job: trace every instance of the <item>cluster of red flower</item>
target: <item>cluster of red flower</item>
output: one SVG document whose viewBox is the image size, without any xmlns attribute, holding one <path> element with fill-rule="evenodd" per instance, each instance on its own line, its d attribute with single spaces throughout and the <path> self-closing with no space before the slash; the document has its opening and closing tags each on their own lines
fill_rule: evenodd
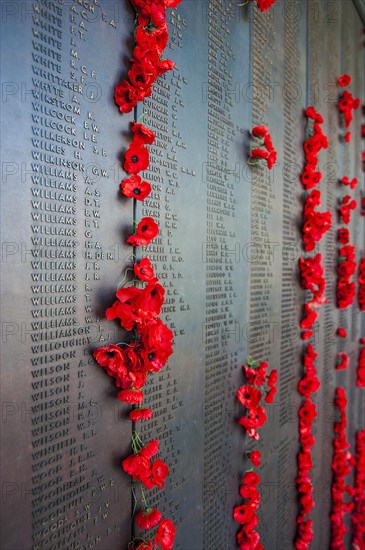
<svg viewBox="0 0 365 550">
<path fill-rule="evenodd" d="M 307 517 L 310 513 L 315 504 L 313 496 L 313 487 L 310 475 L 312 467 L 312 460 L 311 447 L 315 444 L 315 440 L 312 431 L 313 422 L 317 415 L 317 410 L 316 405 L 312 402 L 311 397 L 313 393 L 317 392 L 320 386 L 320 382 L 316 374 L 315 360 L 317 356 L 311 343 L 306 348 L 304 359 L 304 375 L 298 383 L 298 392 L 304 397 L 304 401 L 299 410 L 299 439 L 301 446 L 301 450 L 298 456 L 298 474 L 296 479 L 296 483 L 299 495 L 299 513 L 297 517 L 298 529 L 294 547 L 298 550 L 307 550 L 313 537 L 313 533 L 312 520 Z"/>
<path fill-rule="evenodd" d="M 359 283 L 358 292 L 358 302 L 360 311 L 365 311 L 365 256 L 361 261 L 359 266 L 358 285 Z"/>
<path fill-rule="evenodd" d="M 259 523 L 259 519 L 257 515 L 257 511 L 261 500 L 261 496 L 258 487 L 261 480 L 259 475 L 255 472 L 246 472 L 242 478 L 242 484 L 240 487 L 240 496 L 246 500 L 245 503 L 235 507 L 233 514 L 234 519 L 242 526 L 237 535 L 237 543 L 240 550 L 264 550 L 263 546 L 260 542 L 260 535 L 255 529 Z"/>
<path fill-rule="evenodd" d="M 324 296 L 326 285 L 326 281 L 324 277 L 324 269 L 322 263 L 322 255 L 318 253 L 315 257 L 299 258 L 299 264 L 301 279 L 301 284 L 303 289 L 308 290 L 314 295 L 308 305 L 315 307 L 318 307 L 328 301 Z"/>
<path fill-rule="evenodd" d="M 158 76 L 172 69 L 175 65 L 173 61 L 161 59 L 168 41 L 168 32 L 166 20 L 166 8 L 175 8 L 182 0 L 130 0 L 137 13 L 137 24 L 135 34 L 136 43 L 131 61 L 131 68 L 128 73 L 129 80 L 123 80 L 115 87 L 114 98 L 121 112 L 129 114 L 138 102 L 151 95 L 152 91 L 152 86 Z"/>
<path fill-rule="evenodd" d="M 340 112 L 343 115 L 346 129 L 350 127 L 351 122 L 353 119 L 353 110 L 359 109 L 360 103 L 360 98 L 355 99 L 351 93 L 345 90 L 340 97 L 338 104 L 338 108 Z M 347 87 L 351 82 L 351 77 L 345 74 L 338 78 L 338 82 L 341 87 Z M 350 143 L 351 137 L 351 132 L 347 131 L 345 135 L 345 141 Z"/>
<path fill-rule="evenodd" d="M 240 387 L 237 393 L 237 399 L 247 410 L 247 416 L 240 417 L 238 421 L 240 425 L 244 428 L 247 434 L 255 440 L 259 440 L 259 435 L 256 430 L 262 427 L 266 420 L 265 408 L 259 405 L 262 397 L 262 392 L 256 387 L 263 386 L 266 382 L 269 388 L 265 396 L 265 403 L 273 403 L 274 398 L 277 391 L 276 387 L 277 377 L 277 370 L 273 370 L 267 375 L 268 362 L 261 362 L 259 366 L 249 357 L 248 364 L 243 365 L 243 370 L 248 384 Z"/>
<path fill-rule="evenodd" d="M 345 431 L 347 424 L 346 408 L 347 402 L 345 390 L 342 388 L 336 388 L 335 402 L 340 414 L 340 420 L 335 422 L 334 429 L 336 435 L 334 441 L 334 448 L 332 464 L 333 479 L 331 488 L 332 508 L 330 517 L 331 525 L 331 537 L 330 548 L 334 550 L 346 549 L 343 538 L 347 530 L 344 520 L 344 516 L 352 510 L 353 502 L 347 503 L 343 500 L 346 492 L 351 498 L 353 494 L 353 488 L 345 484 L 345 480 L 351 471 L 354 461 L 352 456 L 348 449 L 350 446 L 347 440 Z"/>
<path fill-rule="evenodd" d="M 349 364 L 349 358 L 348 354 L 343 352 L 339 352 L 338 355 L 338 361 L 335 368 L 337 370 L 344 370 L 348 368 Z"/>
<path fill-rule="evenodd" d="M 277 158 L 277 154 L 274 148 L 271 138 L 270 134 L 267 127 L 262 125 L 253 128 L 251 134 L 257 141 L 252 144 L 250 159 L 254 160 L 259 159 L 266 160 L 268 168 L 272 169 L 276 162 Z"/>
<path fill-rule="evenodd" d="M 350 220 L 351 210 L 355 210 L 357 206 L 357 203 L 355 199 L 352 199 L 350 195 L 345 195 L 341 200 L 341 204 L 339 210 L 342 221 L 345 224 L 349 224 Z"/>
<path fill-rule="evenodd" d="M 303 219 L 302 238 L 305 252 L 312 252 L 315 248 L 316 242 L 320 241 L 325 233 L 332 227 L 332 215 L 330 211 L 320 212 L 315 208 L 321 205 L 321 194 L 319 190 L 313 190 L 306 198 L 303 211 Z"/>
<path fill-rule="evenodd" d="M 359 353 L 357 370 L 356 377 L 356 385 L 359 387 L 365 387 L 365 338 L 360 338 L 359 341 L 361 347 Z"/>
<path fill-rule="evenodd" d="M 123 328 L 134 333 L 134 339 L 130 344 L 108 345 L 94 351 L 94 356 L 97 361 L 115 381 L 119 389 L 118 398 L 122 402 L 138 406 L 129 412 L 130 421 L 135 422 L 152 419 L 153 411 L 142 406 L 144 395 L 142 389 L 149 374 L 161 371 L 172 352 L 173 333 L 159 318 L 164 300 L 164 291 L 148 258 L 144 258 L 134 264 L 135 286 L 125 286 L 116 292 L 117 301 L 106 311 L 106 319 L 111 320 L 118 319 Z M 141 101 L 152 94 L 152 86 L 158 76 L 174 68 L 174 62 L 161 59 L 168 41 L 168 29 L 166 21 L 166 8 L 175 8 L 182 0 L 130 0 L 136 12 L 135 47 L 127 80 L 120 82 L 115 88 L 114 99 L 122 113 L 129 113 Z M 121 192 L 127 197 L 142 201 L 151 193 L 151 184 L 143 180 L 138 174 L 149 167 L 149 154 L 148 145 L 152 145 L 156 137 L 153 131 L 141 124 L 132 122 L 133 140 L 125 154 L 124 169 L 129 176 L 120 183 Z M 138 482 L 149 489 L 156 487 L 162 490 L 169 471 L 168 467 L 162 459 L 151 460 L 158 452 L 159 442 L 155 439 L 144 445 L 137 431 L 132 431 L 132 453 L 122 461 L 123 470 L 132 477 L 134 483 Z M 133 518 L 140 529 L 151 529 L 158 525 L 153 541 L 134 537 L 128 546 L 128 550 L 152 550 L 153 546 L 166 550 L 172 550 L 176 528 L 170 519 L 162 519 L 162 514 L 154 508 L 148 506 L 142 489 L 143 506 Z M 126 239 L 131 246 L 146 246 L 158 235 L 159 227 L 152 217 L 144 217 L 137 225 L 135 233 Z"/>
<path fill-rule="evenodd" d="M 355 453 L 355 468 L 354 491 L 353 498 L 354 502 L 354 506 L 351 517 L 352 527 L 352 548 L 358 550 L 365 550 L 365 429 L 356 433 Z"/>
<path fill-rule="evenodd" d="M 264 407 L 260 405 L 262 393 L 258 388 L 266 383 L 269 389 L 265 394 L 265 403 L 272 404 L 277 390 L 276 386 L 278 374 L 275 368 L 267 375 L 268 363 L 264 362 L 257 364 L 250 356 L 243 368 L 247 384 L 240 387 L 236 396 L 238 400 L 247 410 L 247 416 L 240 417 L 238 421 L 244 428 L 247 434 L 255 440 L 259 440 L 259 435 L 256 430 L 262 427 L 266 420 L 266 413 Z M 254 472 L 248 471 L 243 476 L 240 491 L 241 497 L 246 500 L 243 504 L 234 507 L 233 517 L 242 526 L 237 535 L 237 543 L 240 550 L 263 550 L 259 534 L 256 530 L 259 520 L 257 513 L 261 499 L 259 490 L 260 476 Z M 260 466 L 261 454 L 259 450 L 250 451 L 249 459 L 255 467 Z"/>
<path fill-rule="evenodd" d="M 257 5 L 258 8 L 263 12 L 267 11 L 277 0 L 250 0 L 252 1 L 256 1 Z"/>
<path fill-rule="evenodd" d="M 340 180 L 341 185 L 348 186 L 352 189 L 355 189 L 358 183 L 358 182 L 357 178 L 354 178 L 350 181 L 348 177 L 346 176 Z"/>
<path fill-rule="evenodd" d="M 356 290 L 355 283 L 350 278 L 355 274 L 356 270 L 355 251 L 355 247 L 350 245 L 344 245 L 339 251 L 339 256 L 340 262 L 337 268 L 338 275 L 336 292 L 338 309 L 344 309 L 350 306 L 354 301 Z"/>
<path fill-rule="evenodd" d="M 148 374 L 160 371 L 165 365 L 172 351 L 173 332 L 158 318 L 164 299 L 164 290 L 154 275 L 153 269 L 149 260 L 145 258 L 135 265 L 134 270 L 146 284 L 145 288 L 131 287 L 120 288 L 116 294 L 117 300 L 106 312 L 106 319 L 111 320 L 118 319 L 122 327 L 129 331 L 134 330 L 139 338 L 135 341 L 122 347 L 114 345 L 104 346 L 94 351 L 94 356 L 97 361 L 115 381 L 116 386 L 122 390 L 118 395 L 119 400 L 132 404 L 141 404 L 143 400 L 143 392 L 139 391 L 144 385 Z M 133 411 L 132 420 L 139 420 L 137 411 Z M 141 418 L 150 413 L 143 412 Z"/>
<path fill-rule="evenodd" d="M 305 164 L 304 169 L 301 175 L 301 182 L 305 190 L 308 190 L 317 186 L 321 180 L 323 175 L 320 171 L 316 171 L 318 164 L 318 155 L 321 150 L 328 148 L 328 140 L 322 130 L 321 125 L 323 122 L 323 117 L 318 113 L 316 111 L 312 105 L 306 109 L 305 113 L 308 119 L 313 120 L 313 135 L 305 141 L 303 146 L 305 155 Z"/>
</svg>

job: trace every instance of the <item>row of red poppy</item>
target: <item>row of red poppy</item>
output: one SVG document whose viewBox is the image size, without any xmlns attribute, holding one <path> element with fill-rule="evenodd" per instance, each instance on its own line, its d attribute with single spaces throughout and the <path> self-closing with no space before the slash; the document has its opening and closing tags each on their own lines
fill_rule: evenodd
<svg viewBox="0 0 365 550">
<path fill-rule="evenodd" d="M 347 423 L 346 408 L 347 402 L 345 390 L 342 388 L 336 388 L 335 404 L 339 412 L 340 420 L 334 424 L 335 437 L 333 442 L 334 450 L 332 464 L 332 469 L 333 475 L 331 489 L 331 512 L 330 516 L 331 530 L 331 535 L 330 546 L 331 550 L 346 550 L 343 538 L 348 529 L 345 524 L 344 518 L 346 514 L 352 511 L 353 507 L 353 501 L 345 502 L 345 493 L 352 499 L 354 492 L 353 486 L 346 485 L 346 479 L 355 464 L 354 458 L 349 450 L 350 446 L 346 437 L 346 429 Z"/>
<path fill-rule="evenodd" d="M 317 408 L 312 399 L 312 395 L 317 392 L 320 386 L 320 381 L 317 376 L 315 362 L 317 355 L 311 343 L 306 346 L 303 357 L 303 374 L 298 383 L 298 391 L 303 399 L 298 412 L 299 418 L 299 437 L 300 449 L 297 460 L 298 473 L 295 481 L 299 499 L 299 507 L 297 517 L 297 530 L 294 545 L 297 550 L 308 550 L 314 537 L 313 524 L 310 514 L 315 505 L 313 485 L 311 474 L 313 465 L 312 460 L 312 448 L 315 444 L 315 439 L 312 432 L 313 423 L 317 415 Z M 324 176 L 318 169 L 319 155 L 322 150 L 328 148 L 328 140 L 322 130 L 323 118 L 312 105 L 306 109 L 307 125 L 309 135 L 303 145 L 305 160 L 303 171 L 300 178 L 304 191 L 311 191 L 305 198 L 303 210 L 303 221 L 302 238 L 304 250 L 308 253 L 312 252 L 332 225 L 332 217 L 331 212 L 321 212 L 317 209 L 321 204 L 321 192 L 316 188 Z M 325 297 L 326 282 L 321 253 L 314 256 L 307 256 L 299 259 L 300 281 L 302 288 L 310 292 L 310 296 L 303 305 L 303 316 L 300 322 L 300 327 L 303 331 L 301 336 L 303 340 L 309 340 L 313 335 L 313 326 L 318 317 L 318 309 L 328 301 Z"/>
<path fill-rule="evenodd" d="M 236 396 L 240 404 L 245 407 L 245 415 L 240 417 L 237 421 L 248 435 L 256 441 L 260 439 L 258 431 L 265 424 L 267 417 L 264 407 L 260 403 L 265 392 L 264 401 L 269 404 L 273 403 L 277 390 L 276 386 L 278 374 L 275 368 L 268 375 L 267 370 L 269 366 L 267 362 L 256 363 L 250 356 L 243 368 L 246 383 L 238 389 Z M 242 478 L 242 483 L 240 487 L 240 496 L 244 499 L 244 503 L 234 507 L 233 517 L 241 526 L 236 537 L 238 547 L 242 550 L 263 550 L 263 546 L 260 542 L 260 536 L 257 530 L 259 519 L 257 514 L 261 499 L 259 488 L 261 478 L 256 472 L 246 471 Z M 261 453 L 256 449 L 249 453 L 249 458 L 254 467 L 260 467 Z M 267 383 L 268 389 L 263 388 Z"/>
<path fill-rule="evenodd" d="M 354 505 L 351 517 L 352 529 L 352 544 L 353 549 L 364 550 L 365 546 L 365 523 L 364 519 L 365 511 L 365 429 L 357 432 L 355 438 L 355 453 L 354 484 L 353 499 Z"/>
<path fill-rule="evenodd" d="M 128 416 L 133 423 L 150 420 L 153 415 L 152 409 L 143 407 L 144 393 L 142 389 L 149 375 L 162 369 L 173 351 L 172 347 L 174 334 L 159 318 L 164 301 L 164 290 L 155 274 L 150 260 L 146 257 L 133 264 L 134 280 L 116 292 L 117 301 L 105 312 L 108 320 L 118 320 L 125 331 L 133 331 L 133 341 L 127 344 L 111 345 L 96 349 L 93 355 L 97 361 L 115 381 L 116 386 L 120 389 L 117 395 L 119 400 L 133 406 Z M 161 59 L 168 42 L 168 28 L 166 20 L 166 8 L 175 8 L 182 0 L 130 0 L 136 12 L 135 46 L 127 79 L 115 86 L 115 101 L 122 113 L 131 112 L 138 102 L 151 95 L 153 84 L 158 76 L 174 68 L 174 61 Z M 135 499 L 134 510 L 138 505 L 138 497 L 140 493 L 142 502 L 132 520 L 139 529 L 149 533 L 132 538 L 127 550 L 149 550 L 159 547 L 163 550 L 172 550 L 174 543 L 176 528 L 171 519 L 162 517 L 161 512 L 148 504 L 143 488 L 150 490 L 154 488 L 163 489 L 170 469 L 161 458 L 155 458 L 159 448 L 159 441 L 154 439 L 145 444 L 134 426 L 131 441 L 132 453 L 122 461 L 122 468 L 132 479 L 132 491 Z M 151 191 L 151 185 L 138 174 L 149 167 L 150 160 L 148 146 L 153 144 L 156 136 L 153 131 L 141 124 L 133 122 L 131 127 L 133 139 L 125 154 L 123 167 L 128 176 L 120 184 L 121 194 L 143 202 Z M 133 247 L 148 245 L 159 233 L 158 224 L 150 217 L 143 217 L 138 224 L 134 233 L 125 241 Z M 157 527 L 153 536 L 150 530 Z"/>
</svg>

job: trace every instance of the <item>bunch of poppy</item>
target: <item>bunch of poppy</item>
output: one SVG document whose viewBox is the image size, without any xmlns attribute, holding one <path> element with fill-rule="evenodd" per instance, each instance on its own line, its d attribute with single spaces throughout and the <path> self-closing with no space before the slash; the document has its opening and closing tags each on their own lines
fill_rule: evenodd
<svg viewBox="0 0 365 550">
<path fill-rule="evenodd" d="M 355 458 L 354 493 L 353 498 L 354 502 L 354 506 L 351 517 L 352 529 L 352 538 L 351 543 L 353 549 L 361 550 L 365 550 L 365 430 L 357 431 L 355 438 Z"/>
<path fill-rule="evenodd" d="M 332 470 L 333 474 L 331 489 L 331 512 L 330 517 L 331 527 L 330 550 L 337 550 L 341 548 L 345 549 L 343 538 L 347 530 L 343 517 L 353 509 L 353 502 L 345 503 L 345 494 L 352 498 L 353 492 L 353 488 L 345 483 L 345 479 L 350 473 L 352 469 L 354 461 L 349 449 L 350 445 L 347 441 L 346 434 L 347 419 L 346 412 L 347 400 L 344 388 L 337 388 L 335 396 L 335 404 L 339 412 L 340 420 L 334 424 L 335 437 L 333 443 L 334 447 L 332 465 Z"/>
<path fill-rule="evenodd" d="M 238 532 L 236 538 L 238 547 L 242 550 L 263 550 L 264 548 L 260 542 L 260 536 L 256 529 L 260 520 L 257 513 L 261 499 L 260 493 L 258 487 L 261 480 L 259 475 L 256 472 L 250 471 L 244 474 L 242 478 L 242 483 L 240 487 L 240 496 L 244 499 L 244 503 L 235 507 L 233 513 L 234 519 L 242 526 Z"/>
<path fill-rule="evenodd" d="M 162 514 L 157 510 L 153 508 L 149 508 L 139 511 L 136 515 L 136 522 L 140 529 L 151 529 L 157 525 L 158 526 L 153 542 L 152 540 L 134 539 L 128 546 L 128 550 L 152 550 L 159 547 L 163 550 L 171 550 L 173 547 L 176 531 L 176 527 L 170 519 L 162 519 Z"/>
<path fill-rule="evenodd" d="M 356 385 L 359 387 L 365 387 L 365 338 L 360 338 L 359 343 L 360 343 L 360 347 L 358 361 L 356 376 Z"/>
<path fill-rule="evenodd" d="M 264 407 L 260 404 L 262 397 L 262 393 L 258 388 L 267 383 L 269 389 L 266 393 L 265 398 L 265 402 L 270 404 L 273 403 L 275 395 L 277 391 L 276 385 L 277 379 L 277 369 L 272 370 L 268 376 L 267 374 L 268 362 L 261 362 L 259 365 L 249 357 L 248 364 L 242 366 L 247 382 L 247 383 L 239 388 L 236 395 L 237 399 L 246 409 L 246 415 L 239 418 L 238 422 L 244 429 L 249 436 L 256 440 L 260 439 L 257 430 L 262 427 L 266 421 L 266 413 Z"/>
<path fill-rule="evenodd" d="M 353 120 L 353 111 L 359 108 L 360 104 L 360 98 L 355 99 L 351 93 L 346 90 L 344 90 L 342 94 L 338 103 L 338 108 L 340 112 L 344 116 L 345 128 L 349 128 L 352 120 Z"/>
<path fill-rule="evenodd" d="M 318 156 L 321 150 L 328 148 L 328 140 L 322 130 L 321 125 L 323 122 L 323 117 L 311 106 L 306 109 L 305 113 L 308 119 L 313 120 L 313 135 L 305 141 L 303 145 L 305 156 L 305 163 L 303 171 L 301 175 L 301 182 L 305 190 L 311 189 L 317 186 L 321 180 L 323 175 L 320 171 L 317 171 L 318 162 L 319 162 Z"/>
<path fill-rule="evenodd" d="M 299 410 L 299 441 L 301 445 L 301 449 L 298 458 L 298 474 L 296 479 L 296 483 L 299 495 L 299 512 L 297 518 L 297 531 L 294 545 L 297 550 L 305 550 L 309 548 L 313 535 L 312 521 L 308 517 L 315 504 L 313 494 L 313 485 L 310 476 L 312 468 L 312 458 L 311 447 L 316 443 L 312 432 L 313 422 L 317 415 L 317 409 L 311 398 L 312 394 L 316 393 L 321 385 L 317 375 L 315 364 L 317 356 L 312 344 L 308 344 L 304 355 L 304 375 L 298 383 L 298 392 L 303 396 L 304 401 Z"/>
<path fill-rule="evenodd" d="M 337 305 L 340 309 L 344 309 L 352 305 L 354 300 L 356 291 L 355 284 L 351 279 L 352 275 L 356 272 L 355 247 L 350 245 L 344 245 L 339 251 L 339 258 L 340 262 L 337 269 L 338 276 L 336 289 Z"/>
<path fill-rule="evenodd" d="M 277 390 L 276 386 L 278 377 L 277 369 L 273 369 L 268 376 L 267 371 L 269 366 L 267 362 L 256 363 L 250 356 L 246 364 L 242 366 L 247 383 L 239 388 L 237 395 L 238 400 L 247 410 L 248 416 L 239 418 L 238 422 L 253 439 L 260 439 L 256 429 L 262 427 L 266 420 L 265 410 L 260 404 L 262 397 L 262 393 L 258 388 L 267 383 L 268 389 L 265 396 L 265 403 L 272 404 Z M 242 550 L 264 550 L 260 542 L 260 535 L 256 530 L 259 520 L 257 513 L 261 498 L 258 488 L 260 477 L 257 473 L 250 471 L 244 474 L 240 488 L 240 495 L 246 502 L 234 508 L 233 517 L 242 526 L 237 535 L 237 545 Z M 261 454 L 259 450 L 253 450 L 249 456 L 251 463 L 256 467 L 260 466 Z"/>
<path fill-rule="evenodd" d="M 301 285 L 304 290 L 309 290 L 313 296 L 309 304 L 311 306 L 318 307 L 328 301 L 324 296 L 326 285 L 326 281 L 324 277 L 324 269 L 322 263 L 322 255 L 318 253 L 315 257 L 301 258 L 299 260 L 299 264 L 301 280 Z"/>
<path fill-rule="evenodd" d="M 303 217 L 302 238 L 305 252 L 310 252 L 314 250 L 316 242 L 319 242 L 325 233 L 329 230 L 332 225 L 332 215 L 330 211 L 324 212 L 320 212 L 315 208 L 321 205 L 321 195 L 319 190 L 313 190 L 306 198 L 303 211 Z"/>
<path fill-rule="evenodd" d="M 359 284 L 358 289 L 358 302 L 360 311 L 365 311 L 365 256 L 361 261 L 359 266 L 358 283 Z"/>
<path fill-rule="evenodd" d="M 263 125 L 253 128 L 251 133 L 254 138 L 258 141 L 252 145 L 251 150 L 250 159 L 254 160 L 261 159 L 266 160 L 268 168 L 271 170 L 275 164 L 277 159 L 277 154 L 274 148 L 271 137 L 269 131 L 267 127 Z"/>
<path fill-rule="evenodd" d="M 173 350 L 172 346 L 173 332 L 158 318 L 164 301 L 164 290 L 154 275 L 154 271 L 148 258 L 144 258 L 134 265 L 134 271 L 137 277 L 146 284 L 143 288 L 135 287 L 127 287 L 119 289 L 116 294 L 117 299 L 111 307 L 106 310 L 106 318 L 110 320 L 118 319 L 122 327 L 129 331 L 134 330 L 137 335 L 137 340 L 128 345 L 121 346 L 111 345 L 102 347 L 94 351 L 94 356 L 97 361 L 115 381 L 116 386 L 122 390 L 118 395 L 119 400 L 132 404 L 141 404 L 143 400 L 143 394 L 140 390 L 144 386 L 148 374 L 160 371 L 165 365 Z M 136 411 L 133 411 L 133 421 L 138 420 Z M 142 414 L 148 416 L 148 411 Z"/>
<path fill-rule="evenodd" d="M 341 200 L 341 205 L 339 209 L 340 215 L 343 223 L 348 224 L 350 223 L 350 220 L 351 210 L 355 210 L 357 206 L 357 204 L 356 200 L 351 197 L 350 195 L 345 195 Z"/>
<path fill-rule="evenodd" d="M 139 481 L 146 487 L 150 489 L 156 486 L 157 487 L 163 490 L 165 479 L 168 475 L 169 471 L 168 467 L 165 462 L 160 459 L 156 459 L 152 464 L 151 459 L 158 453 L 159 444 L 158 440 L 153 440 L 144 446 L 134 445 L 134 453 L 125 458 L 122 462 L 122 466 L 125 472 L 131 476 L 134 480 Z"/>
<path fill-rule="evenodd" d="M 257 7 L 263 12 L 267 11 L 277 0 L 250 0 L 252 1 L 256 1 Z"/>
<path fill-rule="evenodd" d="M 115 101 L 122 113 L 130 113 L 138 102 L 151 95 L 152 91 L 152 86 L 158 76 L 174 68 L 174 62 L 170 60 L 163 60 L 162 57 L 168 41 L 168 32 L 166 20 L 166 8 L 175 8 L 182 0 L 130 0 L 137 14 L 137 25 L 135 33 L 135 44 L 133 56 L 131 60 L 131 67 L 128 73 L 128 80 L 124 80 L 117 84 L 114 91 Z"/>
</svg>

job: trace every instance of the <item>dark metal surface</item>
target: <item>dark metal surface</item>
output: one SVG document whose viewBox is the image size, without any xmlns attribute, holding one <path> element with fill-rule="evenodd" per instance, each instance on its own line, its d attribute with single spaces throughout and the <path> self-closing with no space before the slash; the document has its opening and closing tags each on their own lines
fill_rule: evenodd
<svg viewBox="0 0 365 550">
<path fill-rule="evenodd" d="M 113 87 L 124 71 L 121 61 L 133 28 L 130 11 L 118 2 L 101 1 L 94 11 L 76 2 L 2 2 L 2 175 L 2 352 L 1 375 L 2 405 L 2 512 L 1 547 L 6 550 L 97 547 L 106 550 L 125 547 L 130 534 L 130 487 L 128 477 L 121 475 L 120 461 L 128 450 L 130 426 L 117 406 L 113 384 L 91 358 L 90 351 L 104 342 L 121 340 L 118 330 L 103 320 L 105 308 L 111 304 L 116 287 L 129 263 L 127 247 L 122 244 L 125 232 L 131 230 L 132 204 L 118 197 L 118 158 L 124 146 L 123 132 L 127 132 L 130 116 L 120 116 L 113 102 Z"/>
<path fill-rule="evenodd" d="M 143 175 L 153 185 L 153 193 L 135 212 L 137 218 L 153 215 L 160 225 L 160 235 L 146 250 L 167 293 L 162 317 L 175 332 L 175 352 L 165 370 L 151 379 L 145 395 L 155 412 L 154 421 L 144 425 L 142 437 L 161 439 L 161 454 L 171 469 L 165 492 L 153 493 L 152 502 L 177 524 L 176 550 L 226 550 L 235 548 L 236 525 L 231 518 L 233 506 L 239 503 L 239 478 L 249 465 L 244 452 L 251 447 L 236 424 L 235 392 L 242 382 L 240 366 L 249 353 L 279 369 L 279 394 L 262 434 L 262 497 L 260 530 L 266 550 L 290 549 L 295 530 L 296 506 L 294 482 L 298 444 L 296 384 L 301 372 L 301 344 L 297 331 L 303 297 L 297 282 L 296 262 L 300 252 L 301 189 L 297 175 L 302 165 L 303 107 L 313 102 L 325 117 L 325 131 L 333 138 L 328 151 L 321 154 L 323 207 L 335 213 L 338 173 L 361 177 L 358 136 L 345 149 L 337 139 L 338 121 L 333 87 L 338 74 L 351 73 L 355 95 L 364 96 L 363 54 L 360 19 L 352 1 L 280 0 L 265 14 L 231 0 L 186 0 L 169 14 L 170 41 L 165 56 L 177 62 L 174 71 L 159 79 L 150 98 L 136 112 L 158 135 L 151 149 L 151 169 Z M 133 202 L 119 198 L 117 185 L 124 176 L 119 167 L 120 154 L 130 144 L 129 115 L 119 115 L 112 98 L 113 85 L 126 74 L 133 38 L 133 19 L 126 1 L 100 0 L 93 9 L 91 2 L 2 2 L 2 207 L 2 349 L 1 378 L 2 400 L 2 550 L 92 548 L 107 550 L 126 548 L 131 526 L 130 480 L 121 473 L 120 460 L 128 451 L 131 430 L 124 409 L 116 404 L 114 386 L 90 357 L 90 351 L 104 342 L 123 342 L 123 333 L 102 318 L 130 260 L 130 250 L 122 244 L 133 223 Z M 317 500 L 314 548 L 327 548 L 334 385 L 345 384 L 350 388 L 351 431 L 361 422 L 361 396 L 353 385 L 359 323 L 358 314 L 336 312 L 334 292 L 336 256 L 325 254 L 328 305 L 321 311 L 316 340 L 322 385 L 318 398 L 321 413 L 316 428 L 317 446 L 314 453 Z M 255 124 L 269 124 L 280 162 L 272 172 L 246 166 L 249 131 Z M 337 324 L 346 324 L 351 338 L 340 349 L 352 353 L 352 372 L 334 374 L 337 345 L 332 333 Z M 359 251 L 364 249 L 364 227 L 351 226 Z M 326 250 L 333 251 L 335 227 L 325 238 Z"/>
</svg>

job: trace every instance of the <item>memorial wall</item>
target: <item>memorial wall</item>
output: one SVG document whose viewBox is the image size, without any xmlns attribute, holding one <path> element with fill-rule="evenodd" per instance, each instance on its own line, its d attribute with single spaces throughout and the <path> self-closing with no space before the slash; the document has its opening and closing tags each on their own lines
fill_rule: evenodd
<svg viewBox="0 0 365 550">
<path fill-rule="evenodd" d="M 225 550 L 237 548 L 238 525 L 232 510 L 243 501 L 239 491 L 242 474 L 253 467 L 247 455 L 256 448 L 261 450 L 259 526 L 260 541 L 266 550 L 294 549 L 298 511 L 298 411 L 303 399 L 296 389 L 303 373 L 304 342 L 299 328 L 308 294 L 300 285 L 298 262 L 303 255 L 302 236 L 304 192 L 300 181 L 305 161 L 303 146 L 309 132 L 304 110 L 312 104 L 323 117 L 322 129 L 329 143 L 319 154 L 321 209 L 332 213 L 332 225 L 314 249 L 322 254 L 327 290 L 309 341 L 315 346 L 317 375 L 321 384 L 313 399 L 317 407 L 311 472 L 314 494 L 312 550 L 330 549 L 333 537 L 330 520 L 334 426 L 339 417 L 335 405 L 335 388 L 344 387 L 347 395 L 347 438 L 355 458 L 355 432 L 365 429 L 365 389 L 358 384 L 360 338 L 365 336 L 365 321 L 357 300 L 359 264 L 365 253 L 363 160 L 365 3 L 359 0 L 278 0 L 264 13 L 252 2 L 242 5 L 232 0 L 184 0 L 166 11 L 169 38 L 163 56 L 176 64 L 157 78 L 150 94 L 123 115 L 115 104 L 114 87 L 127 76 L 134 48 L 135 10 L 127 0 L 2 0 L 1 5 L 1 222 L 2 330 L 1 347 L 1 550 L 137 549 L 141 532 L 132 521 L 141 496 L 120 463 L 131 453 L 131 438 L 137 431 L 144 442 L 159 440 L 159 456 L 170 468 L 163 488 L 145 489 L 149 507 L 157 509 L 176 526 L 174 548 L 182 550 Z M 166 293 L 159 316 L 174 333 L 173 352 L 164 368 L 147 376 L 143 405 L 153 410 L 153 417 L 137 424 L 128 418 L 131 407 L 116 398 L 119 390 L 92 356 L 96 349 L 113 344 L 134 348 L 131 332 L 106 316 L 118 289 L 134 285 L 133 264 L 147 256 Z M 235 394 L 245 382 L 242 366 L 249 356 L 279 371 L 275 403 L 265 405 L 267 420 L 256 442 L 236 422 L 242 411 Z M 344 189 L 358 203 L 347 226 L 356 250 L 356 296 L 349 308 L 338 309 L 336 298 L 340 198 L 343 194 L 342 177 L 358 178 L 357 187 Z M 132 120 L 155 132 L 147 168 L 140 174 L 153 188 L 145 201 L 128 199 L 120 192 L 125 154 L 130 146 Z M 341 91 L 336 80 L 343 74 L 351 75 L 350 91 L 362 104 L 353 114 L 351 140 L 347 143 L 338 107 Z M 278 156 L 273 168 L 251 159 L 252 127 L 267 125 Z M 131 247 L 126 241 L 139 221 L 147 216 L 158 222 L 159 234 L 146 246 Z M 354 548 L 354 516 L 346 513 L 343 548 Z M 339 354 L 345 354 L 350 363 L 346 369 L 336 370 Z M 345 483 L 356 486 L 355 466 Z M 346 329 L 346 339 L 338 336 L 338 327 Z"/>
</svg>

